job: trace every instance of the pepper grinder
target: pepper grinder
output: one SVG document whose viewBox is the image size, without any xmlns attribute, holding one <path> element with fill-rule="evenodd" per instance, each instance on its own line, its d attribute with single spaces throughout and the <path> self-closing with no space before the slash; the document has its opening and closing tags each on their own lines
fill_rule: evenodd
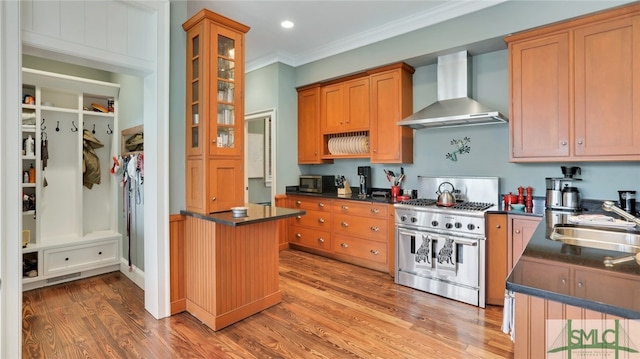
<svg viewBox="0 0 640 359">
<path fill-rule="evenodd" d="M 518 186 L 518 204 L 523 204 L 525 203 L 524 198 L 524 189 L 521 185 L 519 188 Z"/>
<path fill-rule="evenodd" d="M 525 206 L 527 209 L 531 209 L 533 206 L 532 187 L 527 187 L 526 190 L 526 201 Z"/>
</svg>

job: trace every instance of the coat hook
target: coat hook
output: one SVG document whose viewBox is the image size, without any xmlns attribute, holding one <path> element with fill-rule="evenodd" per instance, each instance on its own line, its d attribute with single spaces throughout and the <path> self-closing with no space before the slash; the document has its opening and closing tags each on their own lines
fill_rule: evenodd
<svg viewBox="0 0 640 359">
<path fill-rule="evenodd" d="M 74 127 L 70 130 L 73 132 L 77 132 L 78 130 L 77 126 L 75 125 L 75 121 L 72 121 L 72 126 Z"/>
<path fill-rule="evenodd" d="M 113 130 L 111 130 L 110 125 L 111 124 L 107 124 L 108 130 L 107 129 L 107 134 L 112 134 L 113 132 Z"/>
<path fill-rule="evenodd" d="M 46 130 L 46 125 L 44 125 L 45 121 L 44 117 L 43 119 L 42 117 L 41 125 L 41 129 L 42 131 Z"/>
<path fill-rule="evenodd" d="M 95 128 L 95 124 L 93 124 L 93 126 L 92 133 L 95 134 L 96 133 Z"/>
<path fill-rule="evenodd" d="M 55 132 L 59 132 L 60 130 L 59 125 L 59 121 L 57 121 L 57 125 L 55 130 L 57 131 Z"/>
</svg>

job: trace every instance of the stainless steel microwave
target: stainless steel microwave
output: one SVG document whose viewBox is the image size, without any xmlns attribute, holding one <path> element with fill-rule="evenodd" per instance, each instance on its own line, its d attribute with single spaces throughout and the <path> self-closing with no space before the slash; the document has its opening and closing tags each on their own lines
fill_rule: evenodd
<svg viewBox="0 0 640 359">
<path fill-rule="evenodd" d="M 318 175 L 303 175 L 299 177 L 299 192 L 319 193 L 323 193 L 336 192 L 335 178 L 334 176 Z"/>
</svg>

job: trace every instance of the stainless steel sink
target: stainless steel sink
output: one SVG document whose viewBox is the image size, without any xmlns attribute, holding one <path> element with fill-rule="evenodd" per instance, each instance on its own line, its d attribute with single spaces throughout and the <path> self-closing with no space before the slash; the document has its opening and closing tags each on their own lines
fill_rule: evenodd
<svg viewBox="0 0 640 359">
<path fill-rule="evenodd" d="M 557 224 L 550 235 L 550 239 L 577 246 L 631 253 L 640 253 L 640 233 L 625 231 L 626 230 L 606 229 L 594 227 Z"/>
</svg>

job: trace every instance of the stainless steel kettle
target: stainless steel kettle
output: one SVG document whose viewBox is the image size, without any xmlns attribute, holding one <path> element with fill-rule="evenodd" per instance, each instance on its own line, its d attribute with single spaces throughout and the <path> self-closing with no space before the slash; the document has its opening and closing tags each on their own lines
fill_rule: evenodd
<svg viewBox="0 0 640 359">
<path fill-rule="evenodd" d="M 439 186 L 436 192 L 438 196 L 437 200 L 436 205 L 440 206 L 444 206 L 448 207 L 456 204 L 456 199 L 452 192 L 456 191 L 454 187 L 450 182 L 442 182 Z M 451 187 L 451 191 L 446 190 L 442 191 L 442 186 L 447 184 Z"/>
</svg>

